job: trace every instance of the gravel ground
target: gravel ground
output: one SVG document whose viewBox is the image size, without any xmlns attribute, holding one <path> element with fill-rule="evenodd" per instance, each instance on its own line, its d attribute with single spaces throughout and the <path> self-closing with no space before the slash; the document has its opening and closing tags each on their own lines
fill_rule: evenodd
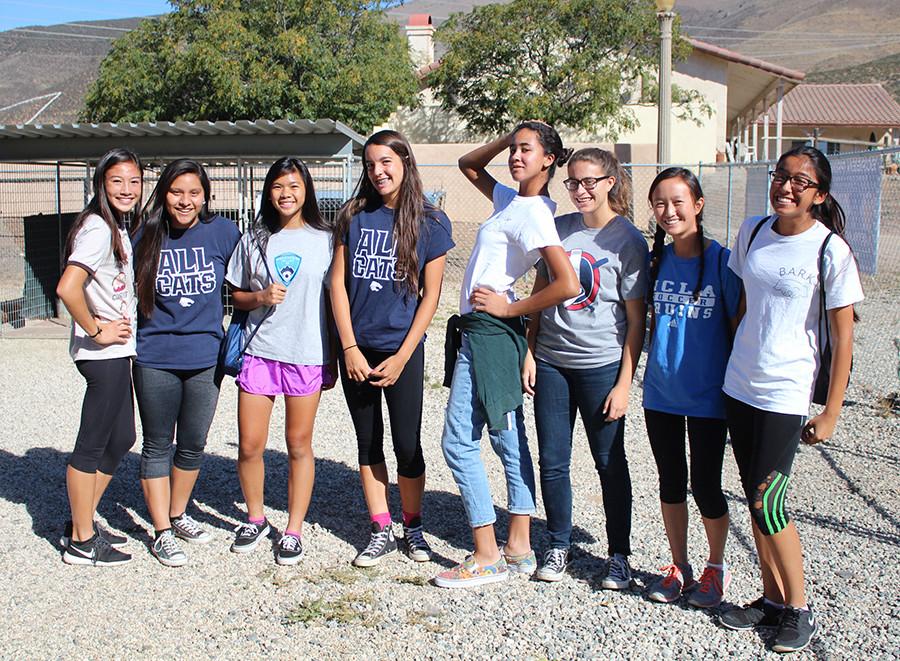
<svg viewBox="0 0 900 661">
<path fill-rule="evenodd" d="M 356 452 L 349 418 L 339 388 L 324 396 L 316 425 L 317 481 L 304 535 L 306 555 L 298 567 L 278 568 L 268 547 L 242 557 L 230 553 L 231 530 L 244 511 L 237 476 L 236 389 L 229 380 L 223 389 L 195 499 L 195 515 L 216 533 L 208 546 L 187 547 L 190 565 L 176 570 L 160 566 L 147 550 L 151 530 L 138 483 L 138 451 L 127 456 L 99 510 L 100 517 L 129 536 L 134 562 L 122 568 L 96 569 L 63 565 L 57 541 L 67 512 L 63 468 L 77 428 L 83 382 L 67 356 L 65 340 L 0 340 L 3 385 L 0 440 L 0 574 L 9 578 L 0 600 L 6 623 L 0 646 L 1 658 L 134 658 L 166 654 L 178 658 L 251 658 L 273 655 L 299 657 L 402 658 L 754 658 L 766 656 L 763 634 L 718 629 L 711 614 L 683 605 L 655 605 L 641 593 L 667 559 L 667 545 L 658 511 L 656 474 L 640 411 L 640 373 L 632 397 L 626 437 L 634 487 L 633 535 L 635 584 L 631 591 L 609 592 L 598 587 L 607 556 L 601 497 L 583 431 L 577 430 L 573 460 L 575 557 L 566 578 L 556 585 L 520 579 L 472 590 L 446 591 L 429 584 L 431 576 L 462 558 L 472 543 L 455 485 L 441 455 L 439 442 L 447 391 L 441 387 L 440 331 L 428 344 L 423 437 L 429 469 L 425 508 L 435 561 L 419 565 L 395 555 L 373 570 L 353 570 L 349 562 L 368 539 L 368 525 L 356 470 Z M 886 412 L 881 398 L 897 388 L 895 355 L 881 334 L 859 332 L 855 375 L 835 440 L 817 448 L 802 448 L 795 464 L 789 506 L 807 550 L 808 591 L 819 612 L 821 634 L 800 658 L 900 659 L 900 577 L 895 560 L 900 549 L 900 416 Z M 759 594 L 758 575 L 735 467 L 728 451 L 724 479 L 733 519 L 726 555 L 735 576 L 727 597 L 734 604 L 751 600 Z M 282 438 L 283 406 L 276 406 L 267 458 L 268 515 L 278 529 L 286 524 L 286 457 Z M 698 569 L 705 559 L 701 525 L 692 505 L 691 556 Z M 489 448 L 485 455 L 496 503 L 504 504 L 502 470 Z M 535 548 L 543 549 L 545 525 L 541 508 L 532 527 Z M 536 457 L 531 407 L 526 404 L 532 450 Z M 499 510 L 499 536 L 505 529 L 505 511 Z M 391 509 L 400 516 L 396 492 Z"/>
</svg>

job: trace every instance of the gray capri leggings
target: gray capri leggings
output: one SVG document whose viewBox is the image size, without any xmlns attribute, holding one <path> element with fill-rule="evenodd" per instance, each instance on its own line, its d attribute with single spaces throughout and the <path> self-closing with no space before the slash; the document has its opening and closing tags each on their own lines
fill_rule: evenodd
<svg viewBox="0 0 900 661">
<path fill-rule="evenodd" d="M 174 466 L 185 471 L 199 470 L 208 433 L 215 413 L 220 388 L 215 381 L 215 366 L 193 370 L 159 369 L 134 364 L 134 383 L 143 431 L 140 473 L 141 479 L 169 477 L 172 464 L 172 445 L 175 440 Z"/>
</svg>

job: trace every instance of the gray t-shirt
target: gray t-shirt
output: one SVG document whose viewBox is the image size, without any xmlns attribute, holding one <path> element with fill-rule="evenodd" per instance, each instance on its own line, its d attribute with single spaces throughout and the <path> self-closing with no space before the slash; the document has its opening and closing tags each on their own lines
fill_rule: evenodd
<svg viewBox="0 0 900 661">
<path fill-rule="evenodd" d="M 330 233 L 305 226 L 298 229 L 283 229 L 270 237 L 265 249 L 269 268 L 275 280 L 288 288 L 285 299 L 267 318 L 268 307 L 262 306 L 251 311 L 245 332 L 248 336 L 263 319 L 260 329 L 253 338 L 247 350 L 248 355 L 298 365 L 323 365 L 329 362 L 328 336 L 326 314 L 326 283 L 332 257 L 332 237 Z M 253 235 L 248 231 L 242 237 L 229 261 L 226 279 L 232 285 L 244 291 L 259 291 L 269 286 L 270 280 Z"/>
<path fill-rule="evenodd" d="M 575 297 L 542 312 L 536 347 L 537 357 L 554 365 L 567 368 L 588 368 L 604 366 L 620 360 L 625 340 L 627 327 L 624 301 L 644 297 L 647 285 L 648 244 L 643 236 L 628 219 L 618 215 L 600 230 L 589 228 L 583 222 L 581 214 L 576 212 L 558 217 L 555 221 L 558 233 L 581 284 L 581 292 Z M 542 260 L 538 265 L 539 272 L 547 278 L 546 266 Z"/>
</svg>

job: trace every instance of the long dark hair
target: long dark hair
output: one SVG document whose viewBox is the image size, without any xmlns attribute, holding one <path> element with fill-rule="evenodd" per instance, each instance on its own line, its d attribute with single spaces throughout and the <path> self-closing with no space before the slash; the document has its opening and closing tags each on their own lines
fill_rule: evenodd
<svg viewBox="0 0 900 661">
<path fill-rule="evenodd" d="M 830 163 L 825 155 L 815 147 L 804 145 L 793 148 L 782 154 L 776 165 L 776 170 L 781 169 L 785 160 L 790 157 L 805 157 L 810 161 L 816 174 L 817 190 L 825 195 L 825 199 L 821 204 L 813 205 L 811 212 L 814 218 L 821 222 L 833 232 L 843 238 L 846 221 L 846 216 L 844 210 L 831 193 L 832 172 Z"/>
<path fill-rule="evenodd" d="M 111 167 L 124 162 L 134 163 L 143 178 L 143 167 L 138 156 L 133 152 L 124 148 L 116 148 L 109 151 L 102 156 L 94 171 L 92 180 L 93 188 L 93 196 L 83 210 L 77 216 L 68 234 L 64 250 L 64 263 L 68 261 L 74 247 L 75 238 L 88 216 L 93 215 L 100 216 L 109 227 L 111 234 L 111 247 L 116 263 L 120 267 L 127 262 L 127 255 L 119 230 L 124 227 L 124 218 L 110 205 L 105 182 L 107 172 Z M 142 198 L 142 190 L 139 190 L 135 209 L 140 209 Z"/>
<path fill-rule="evenodd" d="M 417 294 L 419 290 L 419 266 L 416 246 L 426 218 L 434 213 L 435 207 L 426 200 L 416 161 L 409 143 L 403 135 L 393 130 L 382 130 L 369 137 L 364 146 L 364 153 L 370 145 L 387 146 L 400 158 L 403 164 L 403 177 L 400 187 L 397 206 L 394 212 L 393 238 L 396 249 L 395 273 L 402 281 L 410 294 Z M 349 228 L 352 217 L 363 210 L 371 211 L 380 207 L 384 202 L 370 180 L 366 168 L 361 175 L 354 196 L 339 211 L 335 230 L 337 239 L 342 241 Z"/>
<path fill-rule="evenodd" d="M 689 188 L 694 203 L 704 197 L 699 180 L 689 169 L 677 167 L 670 167 L 659 173 L 651 184 L 648 195 L 648 200 L 652 206 L 653 192 L 661 182 L 673 178 L 681 179 Z M 666 234 L 664 228 L 657 223 L 651 252 L 650 279 L 648 290 L 648 302 L 652 302 L 653 293 L 661 264 Z M 693 300 L 698 301 L 705 270 L 704 243 L 704 235 L 702 221 L 703 209 L 696 215 L 697 233 L 697 238 L 700 250 L 700 258 L 698 276 L 693 292 Z"/>
<path fill-rule="evenodd" d="M 174 180 L 185 174 L 195 174 L 201 183 L 205 200 L 199 214 L 199 221 L 208 223 L 212 217 L 208 207 L 211 193 L 210 180 L 202 165 L 192 159 L 178 159 L 170 163 L 164 168 L 154 189 L 150 196 L 132 233 L 142 232 L 135 254 L 135 279 L 139 310 L 147 319 L 151 316 L 154 306 L 156 277 L 164 238 L 169 233 L 171 220 L 166 207 L 166 196 Z"/>
<path fill-rule="evenodd" d="M 599 148 L 583 148 L 573 153 L 567 161 L 570 165 L 578 161 L 589 162 L 601 168 L 605 175 L 615 176 L 615 182 L 608 192 L 608 202 L 611 209 L 621 216 L 630 216 L 630 210 L 632 191 L 631 178 L 613 153 Z"/>
<path fill-rule="evenodd" d="M 553 156 L 554 160 L 548 171 L 548 182 L 554 175 L 557 167 L 564 165 L 569 159 L 574 151 L 570 148 L 564 148 L 562 140 L 557 132 L 554 128 L 543 122 L 533 121 L 528 121 L 520 122 L 513 131 L 514 134 L 523 129 L 528 129 L 534 131 L 538 136 L 539 141 L 545 152 Z"/>
<path fill-rule="evenodd" d="M 332 227 L 323 219 L 318 205 L 314 187 L 313 179 L 306 164 L 300 158 L 288 156 L 280 158 L 272 164 L 266 175 L 261 195 L 262 201 L 252 229 L 264 251 L 270 237 L 281 230 L 280 215 L 271 200 L 271 190 L 275 180 L 284 175 L 295 171 L 302 180 L 304 188 L 304 201 L 301 208 L 301 216 L 305 224 L 322 231 L 331 231 Z"/>
</svg>

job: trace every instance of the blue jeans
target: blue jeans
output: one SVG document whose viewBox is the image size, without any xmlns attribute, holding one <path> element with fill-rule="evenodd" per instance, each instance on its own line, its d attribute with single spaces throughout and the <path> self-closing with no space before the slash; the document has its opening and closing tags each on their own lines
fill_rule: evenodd
<svg viewBox="0 0 900 661">
<path fill-rule="evenodd" d="M 624 417 L 612 422 L 605 421 L 603 405 L 618 376 L 619 362 L 597 368 L 577 369 L 561 368 L 538 359 L 535 389 L 535 418 L 538 437 L 540 477 L 551 548 L 568 548 L 571 542 L 572 520 L 572 492 L 570 474 L 572 439 L 576 410 L 580 412 L 597 472 L 600 478 L 605 515 L 609 552 L 630 555 L 630 542 L 632 495 L 631 481 L 624 446 Z"/>
<path fill-rule="evenodd" d="M 487 477 L 481 457 L 481 436 L 486 423 L 485 414 L 473 387 L 474 375 L 469 348 L 465 340 L 456 360 L 446 414 L 442 442 L 444 457 L 458 486 L 470 525 L 476 527 L 493 524 L 496 517 Z M 489 437 L 494 451 L 502 461 L 507 485 L 508 511 L 512 514 L 533 514 L 535 510 L 535 486 L 533 466 L 527 443 L 523 413 L 521 407 L 507 414 L 507 429 L 499 431 L 489 431 Z"/>
</svg>

